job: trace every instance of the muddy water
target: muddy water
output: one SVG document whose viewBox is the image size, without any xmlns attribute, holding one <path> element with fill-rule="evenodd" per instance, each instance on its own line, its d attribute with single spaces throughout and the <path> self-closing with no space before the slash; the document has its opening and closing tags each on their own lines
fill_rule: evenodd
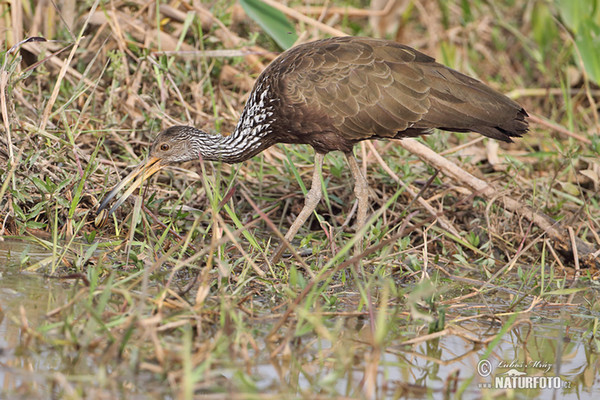
<svg viewBox="0 0 600 400">
<path fill-rule="evenodd" d="M 32 242 L 4 238 L 0 243 L 0 399 L 37 399 L 64 398 L 66 394 L 71 398 L 80 398 L 81 386 L 92 388 L 85 391 L 90 398 L 143 398 L 147 396 L 163 398 L 164 386 L 161 382 L 152 382 L 152 374 L 125 373 L 115 382 L 97 382 L 106 376 L 106 365 L 101 366 L 95 365 L 94 358 L 69 346 L 68 339 L 43 334 L 57 324 L 57 317 L 49 318 L 48 313 L 66 305 L 83 286 L 71 280 L 64 281 L 48 278 L 38 274 L 26 272 L 28 266 L 38 263 L 42 265 L 50 263 L 52 259 L 52 251 Z M 110 389 L 94 390 L 97 384 Z M 137 387 L 144 388 L 141 394 Z"/>
<path fill-rule="evenodd" d="M 444 392 L 450 389 L 451 397 L 462 392 L 464 398 L 478 398 L 493 393 L 501 398 L 508 393 L 514 393 L 515 398 L 557 398 L 564 399 L 600 398 L 600 359 L 592 342 L 589 330 L 595 317 L 586 314 L 586 310 L 574 306 L 564 310 L 558 309 L 522 315 L 494 345 L 479 346 L 465 338 L 468 334 L 481 339 L 495 334 L 500 327 L 488 321 L 466 322 L 459 325 L 460 331 L 414 346 L 390 346 L 380 354 L 376 372 L 376 398 L 444 398 Z M 84 354 L 66 353 L 61 344 L 36 348 L 31 338 L 52 322 L 45 316 L 48 312 L 67 303 L 78 289 L 72 284 L 21 272 L 22 254 L 28 254 L 30 264 L 50 256 L 48 251 L 34 244 L 6 240 L 0 243 L 0 398 L 45 398 L 60 397 L 65 394 L 64 386 L 59 389 L 47 382 L 72 381 L 74 376 L 101 377 L 92 359 Z M 250 372 L 259 393 L 289 393 L 298 395 L 307 389 L 315 390 L 315 378 L 330 386 L 329 392 L 356 398 L 364 397 L 355 390 L 365 378 L 365 354 L 357 355 L 357 362 L 347 371 L 336 370 L 336 366 L 322 361 L 327 359 L 322 352 L 342 347 L 353 348 L 354 344 L 364 340 L 369 324 L 363 321 L 361 328 L 347 331 L 337 344 L 314 338 L 314 345 L 297 352 L 292 351 L 291 360 L 285 363 L 265 357 L 268 351 L 258 352 Z M 116 390 L 108 391 L 130 398 L 142 398 L 159 394 L 169 385 L 150 374 L 136 378 L 134 391 L 126 390 L 126 383 L 120 381 Z M 514 392 L 498 392 L 500 388 L 522 387 L 533 384 L 534 389 L 520 389 Z M 227 381 L 240 372 L 223 370 L 220 375 Z M 301 339 L 306 343 L 313 340 L 308 334 Z"/>
<path fill-rule="evenodd" d="M 0 305 L 4 313 L 0 317 L 0 382 L 3 390 L 9 393 L 16 391 L 21 385 L 39 381 L 37 385 L 43 385 L 44 381 L 38 373 L 49 372 L 55 369 L 64 370 L 65 366 L 62 360 L 54 354 L 46 352 L 41 353 L 30 347 L 30 336 L 28 327 L 36 328 L 44 322 L 44 315 L 51 309 L 66 303 L 69 294 L 55 282 L 50 282 L 40 277 L 4 271 L 0 281 Z"/>
<path fill-rule="evenodd" d="M 26 261 L 33 263 L 42 261 L 51 255 L 41 246 L 25 241 L 6 239 L 0 242 L 0 393 L 16 393 L 24 385 L 45 386 L 43 374 L 58 370 L 65 370 L 66 365 L 57 355 L 50 352 L 39 352 L 30 347 L 31 339 L 30 328 L 34 330 L 44 323 L 47 312 L 66 303 L 69 297 L 69 292 L 64 285 L 57 281 L 44 278 L 38 275 L 22 273 L 19 266 Z"/>
<path fill-rule="evenodd" d="M 526 321 L 540 318 L 538 314 L 525 316 L 523 323 L 517 323 L 494 345 L 480 347 L 461 337 L 466 332 L 471 332 L 474 337 L 485 337 L 486 324 L 468 323 L 459 325 L 466 330 L 457 335 L 446 334 L 438 339 L 430 340 L 415 347 L 388 347 L 380 356 L 376 374 L 377 378 L 375 398 L 426 398 L 443 399 L 448 391 L 450 398 L 506 398 L 512 396 L 517 399 L 600 399 L 600 358 L 587 341 L 581 341 L 586 332 L 576 326 L 582 319 L 567 313 L 562 322 L 545 319 L 532 325 Z M 261 389 L 267 391 L 285 382 L 297 382 L 298 388 L 311 387 L 315 380 L 327 382 L 329 377 L 334 380 L 335 393 L 359 399 L 363 394 L 356 392 L 356 382 L 364 382 L 368 367 L 361 361 L 345 371 L 336 370 L 335 366 L 322 363 L 319 352 L 338 352 L 345 342 L 349 348 L 361 337 L 369 336 L 356 331 L 347 343 L 342 339 L 338 344 L 321 340 L 316 341 L 310 352 L 306 352 L 299 357 L 293 351 L 290 362 L 278 363 L 273 360 L 257 365 L 255 373 Z M 497 332 L 497 327 L 489 333 Z"/>
</svg>

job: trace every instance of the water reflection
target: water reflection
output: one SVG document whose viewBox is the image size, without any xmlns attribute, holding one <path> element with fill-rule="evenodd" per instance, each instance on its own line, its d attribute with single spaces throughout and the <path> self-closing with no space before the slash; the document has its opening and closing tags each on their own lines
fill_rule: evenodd
<svg viewBox="0 0 600 400">
<path fill-rule="evenodd" d="M 460 335 L 448 334 L 413 347 L 391 346 L 378 355 L 375 398 L 445 398 L 446 393 L 451 395 L 460 392 L 467 398 L 479 398 L 487 392 L 494 397 L 515 388 L 515 398 L 554 398 L 567 399 L 600 398 L 600 361 L 597 355 L 582 338 L 584 331 L 571 328 L 577 322 L 567 314 L 561 324 L 548 319 L 543 323 L 530 324 L 528 320 L 519 321 L 497 341 L 484 345 L 478 345 Z M 272 359 L 267 363 L 255 366 L 254 373 L 260 388 L 268 392 L 283 384 L 300 392 L 305 388 L 320 386 L 325 393 L 334 393 L 352 397 L 364 395 L 356 391 L 358 382 L 364 383 L 369 375 L 369 360 L 372 349 L 365 347 L 359 359 L 344 364 L 339 362 L 345 349 L 356 349 L 357 343 L 367 334 L 359 332 L 352 334 L 347 333 L 337 342 L 314 340 L 309 346 L 301 344 L 290 352 L 290 356 Z M 492 333 L 485 324 L 465 323 L 460 327 L 472 333 Z M 482 367 L 482 361 L 489 361 L 490 371 Z M 330 358 L 339 364 L 322 362 Z M 521 389 L 529 384 L 530 389 Z"/>
<path fill-rule="evenodd" d="M 63 371 L 65 367 L 64 362 L 56 353 L 49 351 L 42 352 L 32 347 L 32 335 L 36 334 L 35 329 L 44 323 L 46 312 L 66 302 L 68 297 L 67 291 L 57 282 L 51 282 L 39 276 L 22 274 L 17 272 L 11 272 L 1 267 L 2 277 L 0 281 L 0 306 L 4 312 L 0 319 L 0 380 L 2 388 L 5 393 L 11 393 L 15 391 L 24 383 L 39 385 L 44 385 L 43 380 L 39 379 L 39 373 L 54 370 Z"/>
<path fill-rule="evenodd" d="M 323 394 L 364 397 L 363 388 L 371 384 L 376 398 L 444 398 L 446 394 L 462 393 L 465 398 L 480 398 L 488 393 L 493 397 L 506 397 L 506 384 L 537 382 L 538 388 L 516 390 L 514 398 L 600 398 L 600 361 L 589 340 L 594 319 L 574 306 L 566 310 L 523 313 L 507 327 L 503 327 L 497 321 L 485 320 L 464 321 L 451 326 L 449 332 L 437 338 L 410 345 L 402 344 L 405 340 L 422 335 L 401 331 L 379 351 L 370 347 L 370 325 L 365 317 L 338 318 L 328 322 L 339 327 L 331 330 L 343 332 L 337 340 L 325 340 L 312 333 L 302 335 L 291 343 L 290 348 L 271 360 L 268 356 L 273 350 L 268 344 L 260 345 L 260 334 L 255 339 L 258 344 L 257 352 L 243 361 L 232 353 L 230 360 L 219 360 L 220 367 L 204 385 L 200 379 L 196 386 L 196 394 L 222 393 L 223 388 L 244 392 L 286 394 L 293 398 L 306 391 L 320 389 Z M 131 365 L 120 365 L 118 360 L 105 360 L 102 356 L 103 347 L 99 344 L 90 354 L 73 350 L 72 346 L 63 344 L 52 345 L 52 338 L 36 339 L 53 321 L 46 317 L 48 312 L 67 303 L 79 288 L 68 282 L 53 280 L 19 271 L 24 252 L 35 262 L 49 255 L 44 249 L 28 243 L 17 243 L 11 247 L 0 241 L 0 394 L 19 394 L 26 397 L 35 394 L 48 397 L 64 395 L 67 384 L 60 386 L 56 382 L 103 377 L 110 383 L 99 384 L 112 393 L 144 395 L 163 393 L 167 385 L 159 376 L 148 374 L 142 376 L 125 372 Z M 560 389 L 539 389 L 539 378 L 547 379 L 557 377 Z M 66 340 L 59 334 L 57 340 Z M 496 338 L 503 328 L 505 332 Z"/>
</svg>

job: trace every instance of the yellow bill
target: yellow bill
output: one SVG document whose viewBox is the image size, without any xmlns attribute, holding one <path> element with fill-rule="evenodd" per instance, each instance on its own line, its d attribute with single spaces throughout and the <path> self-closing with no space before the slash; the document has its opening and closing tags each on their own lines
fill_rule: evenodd
<svg viewBox="0 0 600 400">
<path fill-rule="evenodd" d="M 166 166 L 159 157 L 149 157 L 147 160 L 139 165 L 127 176 L 108 193 L 98 207 L 97 216 L 94 223 L 96 227 L 100 228 L 104 225 L 111 214 L 146 180 Z M 109 202 L 125 187 L 131 183 L 131 185 L 117 200 L 111 208 L 106 212 L 106 208 Z"/>
</svg>

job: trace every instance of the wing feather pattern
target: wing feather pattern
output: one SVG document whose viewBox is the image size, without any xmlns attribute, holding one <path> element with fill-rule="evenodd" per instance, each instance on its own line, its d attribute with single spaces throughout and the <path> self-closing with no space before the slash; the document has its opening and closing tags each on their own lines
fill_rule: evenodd
<svg viewBox="0 0 600 400">
<path fill-rule="evenodd" d="M 268 75 L 278 91 L 277 96 L 282 105 L 283 120 L 298 131 L 292 132 L 299 137 L 295 142 L 305 142 L 328 151 L 335 149 L 334 140 L 351 143 L 370 138 L 398 138 L 426 133 L 434 128 L 459 131 L 473 131 L 504 141 L 511 141 L 511 137 L 520 136 L 527 131 L 526 113 L 518 104 L 476 80 L 435 62 L 432 58 L 406 46 L 387 41 L 366 38 L 342 37 L 305 44 L 288 51 L 281 61 L 275 60 L 262 75 Z M 301 135 L 306 135 L 306 141 L 302 141 Z M 295 121 L 304 121 L 301 125 Z"/>
</svg>

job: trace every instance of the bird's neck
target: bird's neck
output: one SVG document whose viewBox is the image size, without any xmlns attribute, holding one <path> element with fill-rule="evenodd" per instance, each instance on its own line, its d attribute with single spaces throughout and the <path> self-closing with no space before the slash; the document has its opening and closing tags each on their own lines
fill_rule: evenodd
<svg viewBox="0 0 600 400">
<path fill-rule="evenodd" d="M 211 137 L 210 154 L 205 155 L 201 154 L 205 159 L 223 161 L 229 163 L 234 163 L 241 162 L 250 158 L 257 154 L 271 145 L 272 143 L 268 136 L 272 131 L 273 101 L 269 99 L 269 87 L 263 85 L 259 82 L 253 90 L 246 104 L 236 127 L 233 133 L 227 136 L 221 135 L 216 135 Z"/>
</svg>

